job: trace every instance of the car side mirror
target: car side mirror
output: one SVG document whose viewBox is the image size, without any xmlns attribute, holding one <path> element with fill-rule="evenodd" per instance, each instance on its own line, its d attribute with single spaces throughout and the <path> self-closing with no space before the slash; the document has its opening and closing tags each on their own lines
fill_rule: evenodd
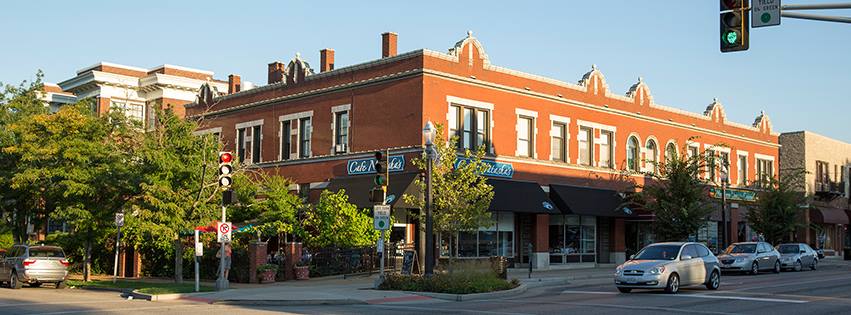
<svg viewBox="0 0 851 315">
<path fill-rule="evenodd" d="M 689 260 L 691 260 L 693 257 L 689 255 L 682 255 L 681 258 L 682 261 Z"/>
<path fill-rule="evenodd" d="M 633 260 L 635 257 L 635 255 L 630 255 L 629 258 L 629 260 Z"/>
<path fill-rule="evenodd" d="M 801 250 L 800 252 L 801 254 L 805 254 L 808 252 L 805 250 Z"/>
</svg>

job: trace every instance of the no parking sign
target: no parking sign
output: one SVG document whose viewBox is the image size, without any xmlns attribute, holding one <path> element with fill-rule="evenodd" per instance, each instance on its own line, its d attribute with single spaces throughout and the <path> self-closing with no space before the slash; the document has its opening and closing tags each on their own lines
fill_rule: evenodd
<svg viewBox="0 0 851 315">
<path fill-rule="evenodd" d="M 230 243 L 231 241 L 232 226 L 230 222 L 220 222 L 217 226 L 217 236 L 218 242 L 223 243 Z"/>
</svg>

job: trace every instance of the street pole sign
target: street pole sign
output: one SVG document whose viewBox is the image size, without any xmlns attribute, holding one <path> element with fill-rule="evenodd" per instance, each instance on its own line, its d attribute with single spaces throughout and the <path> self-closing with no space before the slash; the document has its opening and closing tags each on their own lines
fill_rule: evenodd
<svg viewBox="0 0 851 315">
<path fill-rule="evenodd" d="M 219 222 L 217 228 L 217 236 L 218 242 L 223 243 L 230 243 L 231 241 L 231 235 L 232 231 L 230 222 Z"/>
<path fill-rule="evenodd" d="M 120 212 L 115 214 L 115 223 L 117 227 L 122 227 L 124 224 L 124 213 Z"/>
<path fill-rule="evenodd" d="M 756 28 L 757 27 L 776 26 L 781 24 L 781 0 L 753 0 L 752 5 L 752 26 Z"/>
<path fill-rule="evenodd" d="M 388 230 L 390 227 L 390 205 L 374 205 L 374 226 L 375 230 Z"/>
</svg>

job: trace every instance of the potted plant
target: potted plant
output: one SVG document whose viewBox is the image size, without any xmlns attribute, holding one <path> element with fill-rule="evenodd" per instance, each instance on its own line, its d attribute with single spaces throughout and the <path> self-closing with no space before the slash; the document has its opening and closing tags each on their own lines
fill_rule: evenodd
<svg viewBox="0 0 851 315">
<path fill-rule="evenodd" d="M 275 277 L 278 270 L 278 266 L 274 264 L 265 264 L 258 266 L 257 271 L 261 283 L 271 283 L 275 282 Z"/>
<path fill-rule="evenodd" d="M 303 252 L 301 257 L 294 268 L 294 272 L 295 274 L 296 280 L 305 280 L 309 279 L 309 267 L 311 259 L 311 255 L 305 250 Z"/>
</svg>

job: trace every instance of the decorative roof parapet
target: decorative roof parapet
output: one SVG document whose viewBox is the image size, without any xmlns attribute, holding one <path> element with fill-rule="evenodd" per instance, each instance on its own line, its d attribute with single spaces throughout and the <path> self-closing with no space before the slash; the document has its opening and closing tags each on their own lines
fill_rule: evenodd
<svg viewBox="0 0 851 315">
<path fill-rule="evenodd" d="M 707 106 L 703 114 L 708 117 L 712 120 L 718 122 L 726 122 L 726 114 L 722 104 L 718 100 L 717 98 L 714 98 L 712 103 Z"/>
</svg>

